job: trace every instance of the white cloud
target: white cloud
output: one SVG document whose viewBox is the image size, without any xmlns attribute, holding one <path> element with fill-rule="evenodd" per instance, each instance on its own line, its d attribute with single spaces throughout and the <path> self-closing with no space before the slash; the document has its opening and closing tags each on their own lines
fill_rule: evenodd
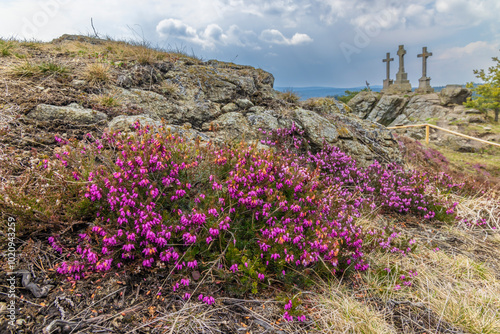
<svg viewBox="0 0 500 334">
<path fill-rule="evenodd" d="M 500 43 L 497 42 L 495 43 L 483 41 L 476 41 L 468 44 L 462 47 L 454 47 L 443 51 L 437 58 L 441 60 L 453 59 L 457 59 L 471 56 L 475 58 L 481 57 L 485 55 L 493 55 L 497 53 Z"/>
<path fill-rule="evenodd" d="M 179 20 L 169 18 L 171 19 L 165 19 L 159 22 L 155 30 L 162 36 L 171 37 L 175 37 L 191 39 L 197 37 L 196 29 L 186 24 Z"/>
<path fill-rule="evenodd" d="M 291 45 L 296 45 L 300 44 L 309 43 L 314 40 L 306 34 L 298 33 L 294 34 L 290 39 L 286 38 L 279 30 L 273 29 L 266 29 L 261 32 L 260 39 L 265 42 L 274 44 Z"/>
</svg>

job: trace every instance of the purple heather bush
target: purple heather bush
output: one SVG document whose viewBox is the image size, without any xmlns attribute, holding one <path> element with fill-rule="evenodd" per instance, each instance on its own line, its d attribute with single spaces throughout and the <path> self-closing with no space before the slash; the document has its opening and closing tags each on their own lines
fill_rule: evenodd
<svg viewBox="0 0 500 334">
<path fill-rule="evenodd" d="M 244 290 L 256 293 L 258 288 L 277 282 L 294 284 L 307 282 L 307 274 L 328 275 L 354 270 L 366 270 L 369 266 L 365 259 L 366 252 L 378 250 L 406 254 L 414 246 L 389 228 L 374 231 L 364 229 L 356 223 L 361 217 L 390 212 L 414 214 L 424 219 L 454 219 L 453 204 L 437 200 L 437 192 L 456 192 L 460 187 L 444 174 L 433 176 L 392 164 L 385 167 L 376 162 L 367 168 L 360 168 L 352 158 L 335 147 L 325 144 L 321 150 L 312 153 L 296 127 L 268 132 L 263 142 L 269 149 L 260 149 L 245 143 L 218 146 L 190 143 L 162 128 L 154 130 L 137 126 L 135 135 L 106 134 L 100 139 L 88 138 L 83 142 L 66 142 L 60 139 L 63 149 L 58 156 L 60 167 L 73 181 L 80 182 L 88 205 L 94 208 L 95 220 L 87 230 L 80 233 L 78 244 L 72 249 L 55 235 L 49 241 L 54 249 L 68 257 L 67 261 L 57 265 L 57 273 L 80 280 L 93 272 L 105 272 L 121 268 L 163 268 L 169 272 L 172 290 L 189 300 L 196 290 L 189 278 L 192 271 L 209 272 Z M 203 303 L 213 304 L 213 296 L 196 295 Z"/>
</svg>

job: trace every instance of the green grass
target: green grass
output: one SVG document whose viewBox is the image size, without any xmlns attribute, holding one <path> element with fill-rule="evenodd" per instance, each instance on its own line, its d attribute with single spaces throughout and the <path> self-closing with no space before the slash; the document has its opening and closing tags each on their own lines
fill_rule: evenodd
<svg viewBox="0 0 500 334">
<path fill-rule="evenodd" d="M 56 64 L 58 63 L 49 62 L 47 63 L 43 63 L 39 65 L 38 66 L 39 69 L 41 73 L 57 73 L 61 74 L 69 72 L 68 68 L 62 65 Z"/>
</svg>

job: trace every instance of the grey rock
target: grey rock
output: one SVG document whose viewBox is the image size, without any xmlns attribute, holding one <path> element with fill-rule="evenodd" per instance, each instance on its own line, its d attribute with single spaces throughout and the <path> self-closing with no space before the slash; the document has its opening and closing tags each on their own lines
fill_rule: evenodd
<svg viewBox="0 0 500 334">
<path fill-rule="evenodd" d="M 456 104 L 461 104 L 466 102 L 467 98 L 471 96 L 472 94 L 471 90 L 464 88 L 460 85 L 448 85 L 442 89 L 439 95 L 441 100 L 441 104 L 445 105 Z"/>
<path fill-rule="evenodd" d="M 275 129 L 280 127 L 278 120 L 274 112 L 270 110 L 265 110 L 267 111 L 245 114 L 248 121 L 249 125 L 256 129 L 270 130 Z"/>
<path fill-rule="evenodd" d="M 304 130 L 306 135 L 312 144 L 322 147 L 324 140 L 328 143 L 335 143 L 337 140 L 339 135 L 336 127 L 328 120 L 312 111 L 300 108 L 299 108 L 294 111 L 294 117 L 301 125 Z"/>
<path fill-rule="evenodd" d="M 380 94 L 376 92 L 372 92 L 362 91 L 352 98 L 348 103 L 349 107 L 354 114 L 361 118 L 366 118 L 371 111 L 379 100 L 380 98 Z"/>
<path fill-rule="evenodd" d="M 75 79 L 76 80 L 72 80 L 71 85 L 75 87 L 75 88 L 79 88 L 83 87 L 87 85 L 87 81 L 83 80 Z"/>
<path fill-rule="evenodd" d="M 405 107 L 409 99 L 406 97 L 399 95 L 383 95 L 376 105 L 368 115 L 365 119 L 379 123 L 386 126 L 393 122 L 398 116 L 402 114 Z"/>
<path fill-rule="evenodd" d="M 239 99 L 235 101 L 238 106 L 239 107 L 244 110 L 253 107 L 254 105 L 250 100 L 246 99 Z"/>
<path fill-rule="evenodd" d="M 135 131 L 135 123 L 139 122 L 141 126 L 149 126 L 152 128 L 157 128 L 162 126 L 173 133 L 181 135 L 188 140 L 193 140 L 198 139 L 202 141 L 209 141 L 210 139 L 208 136 L 198 131 L 191 129 L 189 122 L 182 126 L 167 124 L 163 124 L 161 121 L 152 119 L 146 115 L 121 115 L 112 119 L 108 124 L 108 129 L 113 132 L 118 131 L 126 133 Z"/>
<path fill-rule="evenodd" d="M 266 109 L 265 107 L 261 106 L 254 106 L 250 108 L 249 107 L 248 112 L 252 112 L 256 113 L 265 111 Z"/>
<path fill-rule="evenodd" d="M 211 132 L 207 133 L 211 138 L 229 142 L 245 140 L 252 140 L 256 138 L 255 129 L 251 128 L 245 116 L 238 112 L 231 112 L 222 115 L 218 118 L 209 124 L 203 124 L 203 128 L 209 128 Z"/>
<path fill-rule="evenodd" d="M 118 92 L 118 96 L 124 104 L 133 105 L 144 110 L 149 117 L 156 119 L 163 119 L 170 124 L 178 124 L 191 123 L 194 128 L 201 129 L 203 123 L 210 121 L 218 117 L 221 113 L 219 105 L 211 101 L 191 99 L 180 101 L 173 101 L 168 99 L 162 95 L 154 92 L 136 89 L 127 89 L 117 88 Z"/>
<path fill-rule="evenodd" d="M 39 105 L 27 115 L 30 118 L 42 121 L 62 120 L 62 121 L 81 124 L 94 124 L 98 122 L 107 120 L 107 115 L 101 112 L 90 109 L 84 108 L 78 104 L 74 103 L 64 107 L 44 104 Z"/>
<path fill-rule="evenodd" d="M 415 95 L 411 98 L 401 114 L 394 119 L 389 125 L 414 123 L 417 122 L 426 122 L 430 119 L 440 119 L 452 111 L 448 108 L 441 106 L 439 97 L 436 93 L 421 95 Z"/>
<path fill-rule="evenodd" d="M 121 115 L 112 119 L 108 124 L 108 129 L 113 132 L 119 131 L 124 132 L 133 131 L 135 128 L 135 123 L 138 122 L 143 126 L 159 127 L 161 124 L 161 122 L 157 120 L 154 120 L 146 115 L 133 115 L 129 116 L 125 115 Z"/>
<path fill-rule="evenodd" d="M 223 113 L 227 113 L 237 111 L 239 109 L 238 105 L 232 102 L 225 105 L 221 108 L 221 110 Z"/>
<path fill-rule="evenodd" d="M 471 115 L 467 117 L 467 121 L 470 123 L 486 123 L 486 119 L 485 119 L 484 115 Z"/>
</svg>

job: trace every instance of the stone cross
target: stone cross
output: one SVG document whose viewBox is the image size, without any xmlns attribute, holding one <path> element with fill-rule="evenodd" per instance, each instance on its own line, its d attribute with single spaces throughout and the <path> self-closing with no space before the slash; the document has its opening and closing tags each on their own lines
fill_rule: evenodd
<svg viewBox="0 0 500 334">
<path fill-rule="evenodd" d="M 433 55 L 432 54 L 432 53 L 427 52 L 427 47 L 423 47 L 422 52 L 422 53 L 417 55 L 417 57 L 422 58 L 422 76 L 419 80 L 419 87 L 416 91 L 417 93 L 426 94 L 434 92 L 434 89 L 431 87 L 430 82 L 431 77 L 427 77 L 427 58 Z"/>
<path fill-rule="evenodd" d="M 394 83 L 387 92 L 396 93 L 400 93 L 411 92 L 412 88 L 410 83 L 407 78 L 408 74 L 404 71 L 404 55 L 406 54 L 406 50 L 404 49 L 404 45 L 399 45 L 397 53 L 399 57 L 399 70 L 396 74 L 396 79 Z"/>
<path fill-rule="evenodd" d="M 386 56 L 386 58 L 381 61 L 388 63 L 386 64 L 386 68 L 387 80 L 390 80 L 390 62 L 395 60 L 393 59 L 395 58 L 390 58 L 390 53 L 387 53 Z"/>
<path fill-rule="evenodd" d="M 399 45 L 399 48 L 397 54 L 399 57 L 399 71 L 400 73 L 404 73 L 404 58 L 403 58 L 406 53 L 406 50 L 404 49 L 404 45 Z"/>
<path fill-rule="evenodd" d="M 427 58 L 433 55 L 432 54 L 432 53 L 427 52 L 427 47 L 423 47 L 422 54 L 418 54 L 417 57 L 419 57 L 423 58 L 422 61 L 422 78 L 426 78 L 427 76 Z"/>
</svg>

